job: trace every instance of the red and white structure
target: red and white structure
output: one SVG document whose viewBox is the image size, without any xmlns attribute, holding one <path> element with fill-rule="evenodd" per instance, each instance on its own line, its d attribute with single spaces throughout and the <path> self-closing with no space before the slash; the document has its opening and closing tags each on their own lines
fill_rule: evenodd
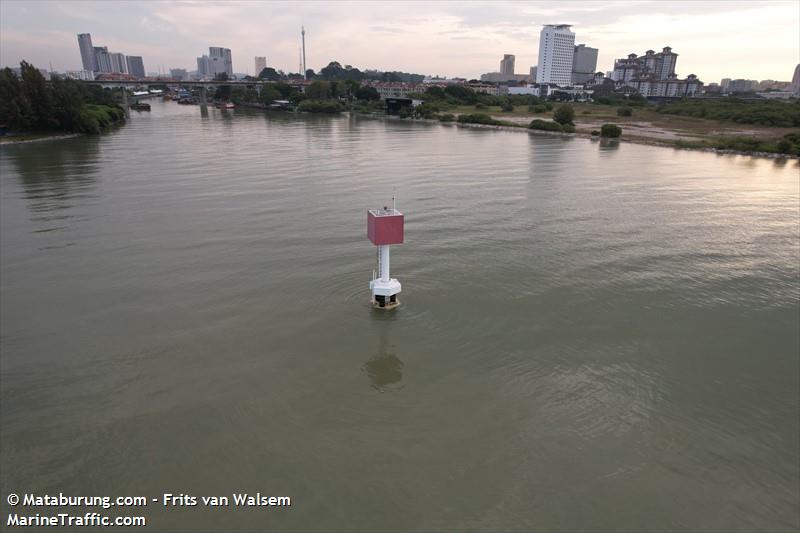
<svg viewBox="0 0 800 533">
<path fill-rule="evenodd" d="M 395 244 L 402 244 L 404 235 L 404 215 L 395 208 L 393 197 L 393 208 L 385 207 L 378 209 L 368 210 L 367 223 L 367 235 L 370 241 L 377 246 L 378 258 L 378 274 L 373 270 L 373 278 L 369 285 L 372 296 L 371 300 L 374 307 L 384 309 L 390 309 L 400 305 L 397 296 L 401 291 L 401 285 L 399 281 L 390 277 L 390 245 Z"/>
</svg>

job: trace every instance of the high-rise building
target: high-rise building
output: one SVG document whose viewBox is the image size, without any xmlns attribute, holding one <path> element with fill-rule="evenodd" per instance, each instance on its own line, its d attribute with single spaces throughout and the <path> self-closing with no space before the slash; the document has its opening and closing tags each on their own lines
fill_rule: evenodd
<svg viewBox="0 0 800 533">
<path fill-rule="evenodd" d="M 127 73 L 137 78 L 145 78 L 145 70 L 141 56 L 127 56 L 126 60 L 127 68 Z"/>
<path fill-rule="evenodd" d="M 170 77 L 176 79 L 184 81 L 188 80 L 189 78 L 188 74 L 186 69 L 178 68 L 170 69 Z"/>
<path fill-rule="evenodd" d="M 730 78 L 723 78 L 720 83 L 720 87 L 723 92 L 725 92 L 728 90 L 731 80 Z"/>
<path fill-rule="evenodd" d="M 800 94 L 800 63 L 795 68 L 791 82 L 791 86 L 790 90 L 796 94 Z"/>
<path fill-rule="evenodd" d="M 537 76 L 536 83 L 550 83 L 562 86 L 569 86 L 571 82 L 575 35 L 570 29 L 570 25 L 560 24 L 558 25 L 545 25 L 540 32 L 540 37 Z"/>
<path fill-rule="evenodd" d="M 571 81 L 574 84 L 584 84 L 595 76 L 597 65 L 598 48 L 587 47 L 585 44 L 580 44 L 574 47 Z"/>
<path fill-rule="evenodd" d="M 109 73 L 113 71 L 112 63 L 110 55 L 106 46 L 101 47 L 93 47 L 95 60 L 96 72 Z"/>
<path fill-rule="evenodd" d="M 515 71 L 515 56 L 511 54 L 504 54 L 503 58 L 500 63 L 500 73 L 504 75 L 513 75 Z"/>
<path fill-rule="evenodd" d="M 536 81 L 538 68 L 537 66 L 531 66 L 529 72 L 529 76 L 531 80 L 535 82 Z"/>
<path fill-rule="evenodd" d="M 266 57 L 262 56 L 255 56 L 255 65 L 254 76 L 258 76 L 266 67 L 267 65 L 266 61 Z"/>
<path fill-rule="evenodd" d="M 223 47 L 209 47 L 209 59 L 215 77 L 222 72 L 226 73 L 229 77 L 233 77 L 232 61 L 231 50 Z"/>
<path fill-rule="evenodd" d="M 201 79 L 204 78 L 213 78 L 214 76 L 211 72 L 211 68 L 210 63 L 209 56 L 205 54 L 197 58 L 197 77 Z"/>
<path fill-rule="evenodd" d="M 656 54 L 653 50 L 647 50 L 644 56 L 638 56 L 634 53 L 630 54 L 625 58 L 615 60 L 613 79 L 616 81 L 628 81 L 641 78 L 651 78 L 659 80 L 666 80 L 676 77 L 675 70 L 678 54 L 672 52 L 669 46 L 662 48 L 662 52 Z"/>
<path fill-rule="evenodd" d="M 117 73 L 128 73 L 127 68 L 127 64 L 126 59 L 124 54 L 120 53 L 115 53 L 111 52 L 109 55 L 111 59 L 112 72 Z"/>
<path fill-rule="evenodd" d="M 94 48 L 92 44 L 91 35 L 87 33 L 83 34 L 78 34 L 78 40 L 81 57 L 83 68 L 86 71 L 93 72 L 97 70 L 97 65 L 96 65 Z"/>
<path fill-rule="evenodd" d="M 656 53 L 652 50 L 647 50 L 644 56 L 638 56 L 632 53 L 625 58 L 617 59 L 614 64 L 613 79 L 617 88 L 628 87 L 634 89 L 646 97 L 677 97 L 692 96 L 699 93 L 703 84 L 695 75 L 691 74 L 684 79 L 678 79 L 675 70 L 677 59 L 677 54 L 672 52 L 671 48 L 667 46 L 660 53 Z"/>
<path fill-rule="evenodd" d="M 758 80 L 739 79 L 735 79 L 730 81 L 728 88 L 728 92 L 752 92 L 756 90 L 758 86 Z"/>
</svg>

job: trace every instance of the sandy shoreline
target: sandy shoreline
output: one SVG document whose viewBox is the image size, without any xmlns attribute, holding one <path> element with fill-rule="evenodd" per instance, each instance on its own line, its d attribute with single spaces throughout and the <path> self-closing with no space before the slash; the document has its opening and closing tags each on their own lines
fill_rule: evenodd
<svg viewBox="0 0 800 533">
<path fill-rule="evenodd" d="M 623 137 L 612 139 L 601 139 L 610 142 L 620 142 L 684 150 L 698 151 L 726 155 L 741 155 L 774 159 L 789 159 L 800 160 L 800 156 L 767 152 L 751 152 L 721 149 L 710 147 L 705 148 L 680 146 L 667 142 L 655 140 L 636 138 L 625 138 L 623 133 Z M 600 136 L 594 136 L 584 133 L 569 133 L 530 129 L 522 126 L 491 125 L 451 122 L 443 122 L 432 119 L 402 119 L 394 116 L 366 115 L 378 118 L 404 121 L 408 120 L 426 123 L 448 125 L 456 127 L 463 127 L 511 131 L 536 135 L 572 138 L 596 139 L 601 140 Z"/>
</svg>

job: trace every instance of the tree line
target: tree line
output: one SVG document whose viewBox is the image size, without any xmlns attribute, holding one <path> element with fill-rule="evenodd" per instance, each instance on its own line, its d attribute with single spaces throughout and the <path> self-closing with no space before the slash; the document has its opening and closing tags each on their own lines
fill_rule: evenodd
<svg viewBox="0 0 800 533">
<path fill-rule="evenodd" d="M 312 69 L 307 69 L 305 78 L 312 80 L 316 79 L 330 81 L 350 80 L 355 81 L 363 81 L 367 80 L 391 82 L 421 83 L 425 77 L 424 75 L 396 71 L 360 70 L 350 65 L 342 65 L 337 61 L 331 61 L 327 66 L 322 68 L 318 74 Z M 303 73 L 285 73 L 272 67 L 265 67 L 256 77 L 257 79 L 274 81 L 285 80 L 304 79 Z"/>
<path fill-rule="evenodd" d="M 98 133 L 115 123 L 124 121 L 124 111 L 116 102 L 113 92 L 96 86 L 87 87 L 74 80 L 55 77 L 48 83 L 39 70 L 23 60 L 20 64 L 20 73 L 19 78 L 10 68 L 0 69 L 0 123 L 17 132 L 53 132 Z"/>
</svg>

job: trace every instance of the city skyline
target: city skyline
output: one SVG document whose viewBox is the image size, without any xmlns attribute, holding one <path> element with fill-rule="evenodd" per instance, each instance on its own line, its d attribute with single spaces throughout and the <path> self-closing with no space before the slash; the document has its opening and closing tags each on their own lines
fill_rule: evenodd
<svg viewBox="0 0 800 533">
<path fill-rule="evenodd" d="M 723 3 L 719 2 L 572 2 L 558 7 L 543 3 L 405 3 L 392 24 L 373 22 L 380 5 L 312 2 L 296 4 L 228 2 L 223 4 L 213 3 L 156 2 L 140 4 L 81 2 L 23 2 L 7 0 L 0 5 L 0 66 L 16 66 L 22 58 L 40 67 L 63 71 L 81 69 L 81 56 L 75 40 L 78 33 L 88 33 L 111 50 L 134 50 L 142 56 L 149 72 L 196 68 L 197 51 L 212 45 L 231 48 L 235 72 L 253 74 L 253 56 L 267 55 L 269 66 L 288 72 L 299 72 L 300 25 L 307 29 L 308 67 L 317 71 L 333 59 L 363 69 L 370 68 L 473 78 L 496 68 L 498 55 L 515 54 L 517 73 L 525 73 L 538 63 L 539 33 L 543 24 L 571 24 L 577 41 L 599 49 L 597 70 L 612 71 L 614 60 L 648 48 L 660 50 L 665 45 L 681 51 L 681 75 L 695 74 L 708 83 L 726 77 L 789 80 L 798 61 L 798 3 L 789 1 Z M 763 32 L 751 30 L 770 22 L 770 40 L 763 39 Z M 731 46 L 731 35 L 736 35 L 736 46 Z"/>
</svg>

